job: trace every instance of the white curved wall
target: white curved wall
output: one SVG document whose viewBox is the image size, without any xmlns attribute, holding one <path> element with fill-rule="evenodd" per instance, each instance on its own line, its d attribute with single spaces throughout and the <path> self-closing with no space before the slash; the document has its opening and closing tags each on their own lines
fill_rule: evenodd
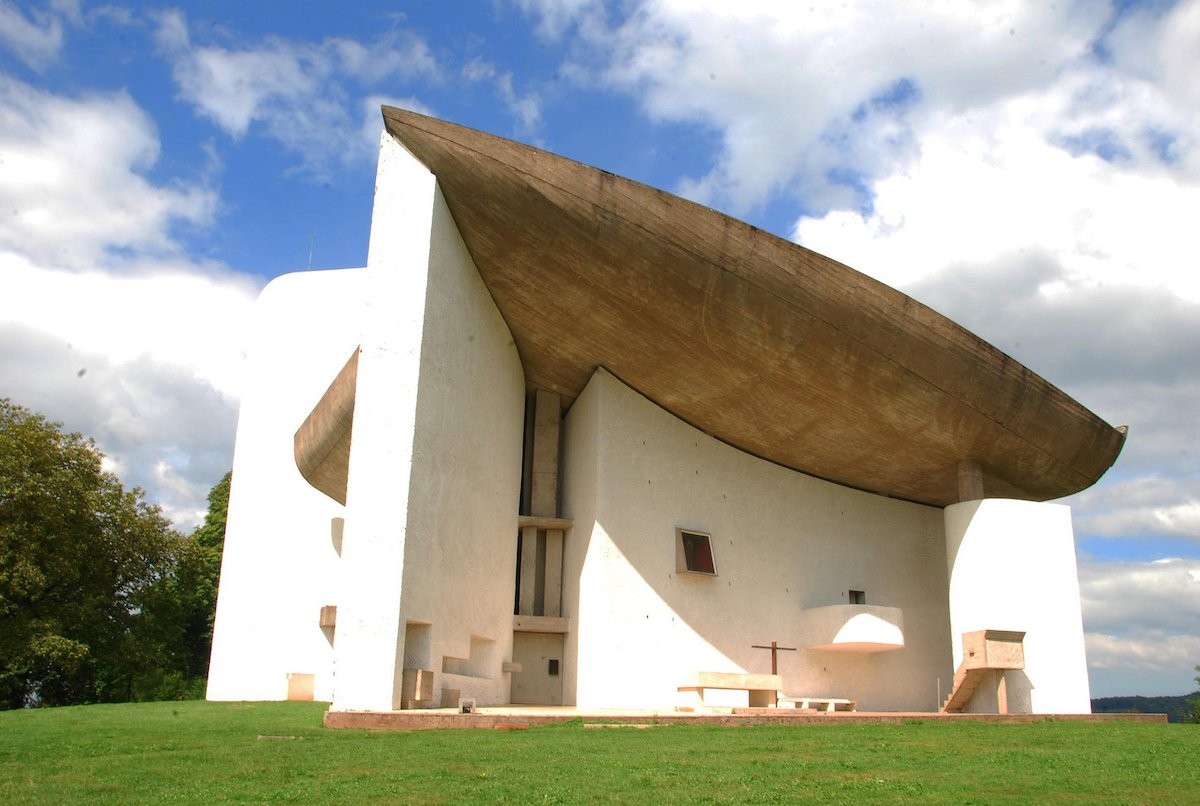
<svg viewBox="0 0 1200 806">
<path fill-rule="evenodd" d="M 564 515 L 575 520 L 564 547 L 564 605 L 571 620 L 564 698 L 581 706 L 661 706 L 675 702 L 675 688 L 690 674 L 701 671 L 770 672 L 770 652 L 751 647 L 772 642 L 801 649 L 779 653 L 779 670 L 788 694 L 858 698 L 860 708 L 886 710 L 935 709 L 940 676 L 943 692 L 952 675 L 942 510 L 880 497 L 811 478 L 745 454 L 692 428 L 600 369 L 573 406 L 564 425 Z M 849 589 L 866 591 L 867 602 L 902 609 L 906 648 L 884 653 L 807 652 L 800 616 L 803 609 L 845 603 Z M 706 577 L 676 573 L 674 543 L 676 526 L 711 533 L 718 576 Z"/>
<path fill-rule="evenodd" d="M 315 674 L 315 698 L 331 699 L 332 649 L 318 622 L 321 606 L 334 603 L 338 596 L 337 556 L 331 541 L 330 519 L 342 515 L 342 507 L 309 485 L 296 468 L 293 453 L 294 434 L 358 344 L 365 273 L 363 269 L 287 274 L 270 282 L 256 303 L 256 327 L 248 350 L 247 371 L 234 452 L 233 475 L 207 692 L 208 700 L 274 700 L 287 698 L 289 674 Z"/>
<path fill-rule="evenodd" d="M 951 625 L 955 668 L 962 661 L 962 633 L 986 629 L 1024 631 L 1025 670 L 1006 673 L 1009 712 L 1019 713 L 1090 713 L 1090 689 L 1087 675 L 1077 571 L 1070 508 L 1064 505 L 1002 499 L 963 502 L 946 508 L 945 515 Z M 971 711 L 995 712 L 995 691 L 980 689 L 967 708 Z"/>
</svg>

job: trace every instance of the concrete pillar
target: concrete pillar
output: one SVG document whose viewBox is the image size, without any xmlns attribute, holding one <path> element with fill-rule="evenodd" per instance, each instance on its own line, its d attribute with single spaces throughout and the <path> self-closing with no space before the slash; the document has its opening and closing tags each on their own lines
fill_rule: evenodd
<svg viewBox="0 0 1200 806">
<path fill-rule="evenodd" d="M 985 498 L 982 467 L 978 461 L 968 459 L 958 462 L 958 497 L 960 502 L 979 500 Z"/>
<path fill-rule="evenodd" d="M 563 531 L 555 529 L 546 530 L 541 537 L 537 528 L 527 527 L 521 531 L 521 556 L 518 605 L 518 615 L 560 616 L 561 610 Z M 529 478 L 531 515 L 554 518 L 558 515 L 559 442 L 561 419 L 561 404 L 559 394 L 538 388 L 534 395 L 533 436 L 526 449 L 532 453 Z"/>
<path fill-rule="evenodd" d="M 534 527 L 524 527 L 521 531 L 521 549 L 518 615 L 538 615 L 535 611 L 536 598 L 538 529 Z"/>
<path fill-rule="evenodd" d="M 562 567 L 563 531 L 558 529 L 547 529 L 546 534 L 544 600 L 544 615 L 548 617 L 560 617 L 561 611 Z"/>
<path fill-rule="evenodd" d="M 536 392 L 535 413 L 535 430 L 533 444 L 531 515 L 556 517 L 558 504 L 558 471 L 559 431 L 561 419 L 561 406 L 559 394 L 539 388 Z"/>
</svg>

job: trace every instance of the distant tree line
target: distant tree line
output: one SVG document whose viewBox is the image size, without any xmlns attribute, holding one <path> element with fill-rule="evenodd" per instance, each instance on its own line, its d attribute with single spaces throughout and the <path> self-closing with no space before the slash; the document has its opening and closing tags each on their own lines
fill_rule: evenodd
<svg viewBox="0 0 1200 806">
<path fill-rule="evenodd" d="M 1158 696 L 1116 696 L 1092 699 L 1092 709 L 1094 713 L 1139 713 L 1166 714 L 1169 722 L 1177 723 L 1193 721 L 1193 703 L 1199 703 L 1200 699 L 1189 699 L 1200 696 L 1200 691 L 1192 695 Z"/>
<path fill-rule="evenodd" d="M 229 473 L 210 493 L 207 520 L 188 537 L 175 532 L 158 507 L 147 504 L 140 489 L 125 489 L 114 474 L 103 469 L 102 457 L 93 440 L 76 433 L 63 433 L 60 424 L 0 397 L 0 708 L 201 697 L 205 686 L 230 481 Z"/>
</svg>

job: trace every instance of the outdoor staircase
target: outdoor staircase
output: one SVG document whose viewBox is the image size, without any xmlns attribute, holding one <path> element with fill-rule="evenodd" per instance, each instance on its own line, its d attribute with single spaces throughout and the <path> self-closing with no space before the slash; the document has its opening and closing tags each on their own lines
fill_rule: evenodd
<svg viewBox="0 0 1200 806">
<path fill-rule="evenodd" d="M 980 685 L 991 677 L 993 672 L 1000 672 L 997 683 L 998 713 L 1007 713 L 1007 698 L 1003 671 L 1024 668 L 1023 642 L 1024 632 L 993 630 L 983 630 L 963 633 L 963 659 L 955 673 L 953 686 L 940 711 L 947 713 L 960 713 L 964 711 Z"/>
<path fill-rule="evenodd" d="M 955 675 L 952 691 L 943 704 L 941 710 L 950 713 L 960 713 L 964 710 L 980 684 L 994 670 L 986 668 L 976 668 L 966 669 L 961 664 Z"/>
</svg>

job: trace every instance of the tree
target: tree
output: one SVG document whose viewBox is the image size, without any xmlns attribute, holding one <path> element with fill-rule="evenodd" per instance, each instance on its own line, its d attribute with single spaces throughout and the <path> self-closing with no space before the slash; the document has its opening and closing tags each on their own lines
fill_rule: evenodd
<svg viewBox="0 0 1200 806">
<path fill-rule="evenodd" d="M 207 676 L 212 641 L 217 592 L 226 528 L 232 476 L 231 470 L 213 487 L 208 496 L 208 509 L 204 523 L 192 534 L 193 552 L 195 556 L 194 573 L 196 577 L 193 619 L 188 631 L 188 644 L 191 649 L 192 666 L 203 678 Z"/>
<path fill-rule="evenodd" d="M 1189 721 L 1195 724 L 1200 724 L 1200 697 L 1196 697 L 1188 701 L 1192 711 Z M 1200 686 L 1200 663 L 1193 668 L 1199 674 L 1194 678 L 1199 688 Z"/>
<path fill-rule="evenodd" d="M 155 666 L 163 672 L 157 680 L 146 679 L 147 688 L 136 693 L 136 699 L 176 699 L 202 696 L 209 666 L 218 581 L 225 533 L 231 477 L 227 472 L 208 494 L 209 506 L 205 520 L 179 547 L 173 572 L 160 580 L 147 592 L 141 628 L 149 645 L 161 647 L 163 653 Z"/>
<path fill-rule="evenodd" d="M 102 469 L 102 456 L 92 440 L 77 433 L 61 433 L 60 425 L 0 397 L 0 708 L 133 699 L 146 660 L 162 653 L 148 643 L 137 627 L 149 593 L 175 569 L 181 542 L 159 510 L 143 501 L 141 489 L 125 490 L 115 475 Z"/>
</svg>

